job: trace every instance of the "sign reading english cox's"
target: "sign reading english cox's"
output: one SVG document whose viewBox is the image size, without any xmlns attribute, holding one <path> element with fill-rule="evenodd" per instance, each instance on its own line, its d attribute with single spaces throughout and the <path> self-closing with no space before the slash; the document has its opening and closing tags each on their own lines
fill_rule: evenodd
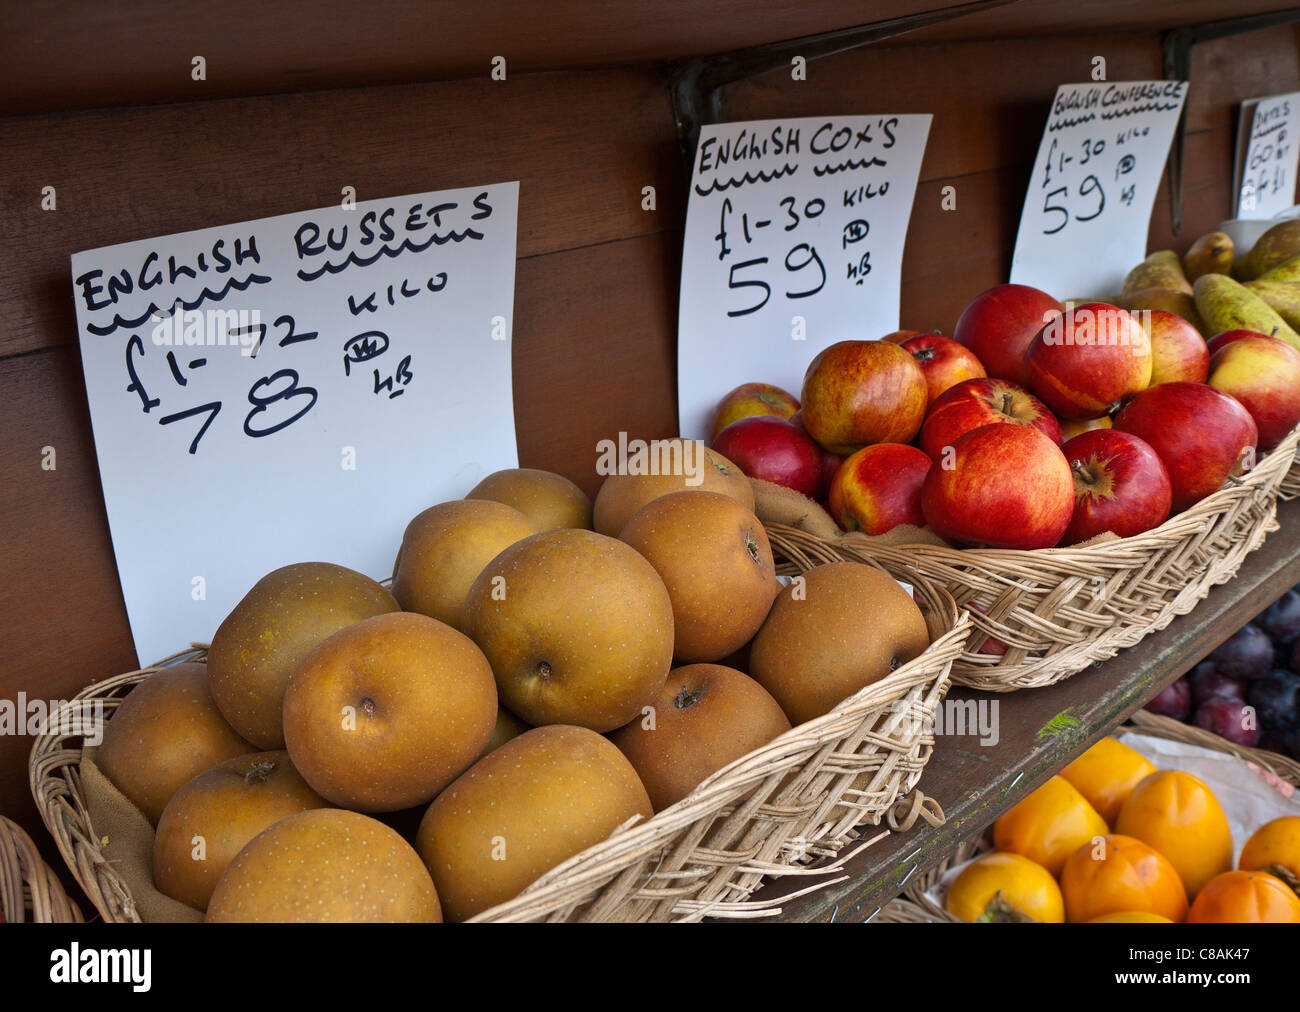
<svg viewBox="0 0 1300 1012">
<path fill-rule="evenodd" d="M 902 252 L 931 116 L 878 114 L 740 122 L 703 126 L 695 157 L 684 238 L 678 333 L 679 424 L 684 437 L 704 438 L 710 411 L 727 389 L 748 381 L 771 382 L 798 396 L 805 369 L 818 352 L 841 340 L 878 338 L 897 328 Z"/>
<path fill-rule="evenodd" d="M 1108 298 L 1119 292 L 1125 274 L 1145 257 L 1150 218 L 1168 152 L 1186 96 L 1186 81 L 1138 81 L 1065 84 L 1057 89 L 1029 183 L 1012 262 L 1010 281 L 1044 290 L 1059 299 Z"/>
<path fill-rule="evenodd" d="M 132 242 L 74 254 L 71 269 L 81 352 L 99 466 L 117 565 L 139 660 L 146 664 L 211 636 L 230 609 L 266 573 L 285 564 L 332 561 L 379 579 L 390 574 L 404 527 L 415 514 L 440 501 L 461 497 L 488 472 L 516 465 L 510 367 L 518 186 L 513 182 L 355 203 Z"/>
</svg>

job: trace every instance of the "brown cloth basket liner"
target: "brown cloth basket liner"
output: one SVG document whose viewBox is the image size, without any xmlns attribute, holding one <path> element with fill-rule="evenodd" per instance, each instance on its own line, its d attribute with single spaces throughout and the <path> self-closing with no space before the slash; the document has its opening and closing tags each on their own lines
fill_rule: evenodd
<svg viewBox="0 0 1300 1012">
<path fill-rule="evenodd" d="M 776 915 L 780 907 L 751 901 L 749 896 L 765 879 L 799 874 L 811 883 L 795 896 L 844 879 L 837 872 L 849 855 L 887 835 L 887 828 L 871 834 L 866 827 L 943 821 L 940 808 L 915 789 L 933 748 L 933 717 L 947 690 L 952 666 L 970 632 L 969 619 L 945 588 L 865 557 L 859 559 L 915 586 L 933 641 L 922 655 L 840 703 L 831 713 L 797 727 L 711 776 L 684 800 L 646 820 L 621 827 L 611 837 L 554 868 L 517 897 L 477 916 L 474 921 L 695 921 L 707 917 L 751 918 Z M 152 890 L 141 813 L 121 811 L 124 800 L 83 756 L 78 719 L 94 719 L 93 701 L 101 701 L 107 716 L 134 685 L 165 664 L 206 660 L 206 650 L 197 646 L 148 668 L 107 679 L 83 690 L 50 721 L 64 733 L 39 735 L 31 751 L 30 783 L 39 811 L 75 877 L 107 922 L 194 919 L 198 913 Z M 782 573 L 802 572 L 820 563 L 855 557 L 852 550 L 831 550 L 819 539 L 773 523 L 767 529 Z"/>
<path fill-rule="evenodd" d="M 1270 751 L 1236 745 L 1209 731 L 1140 709 L 1120 728 L 1232 755 L 1260 767 L 1293 786 L 1300 787 L 1300 762 Z M 971 859 L 978 854 L 992 849 L 990 826 L 963 843 L 924 874 L 911 881 L 901 895 L 883 908 L 874 920 L 886 923 L 963 923 L 926 897 L 925 893 L 935 885 L 949 869 Z"/>
</svg>

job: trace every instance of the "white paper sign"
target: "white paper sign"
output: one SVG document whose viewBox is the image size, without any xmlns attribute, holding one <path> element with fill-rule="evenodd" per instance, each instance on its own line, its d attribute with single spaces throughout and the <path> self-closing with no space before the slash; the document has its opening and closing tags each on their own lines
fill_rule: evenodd
<svg viewBox="0 0 1300 1012">
<path fill-rule="evenodd" d="M 772 382 L 798 396 L 806 367 L 820 350 L 843 339 L 875 339 L 897 329 L 902 251 L 931 118 L 927 115 L 868 115 L 741 122 L 703 126 L 693 169 L 684 240 L 678 335 L 678 388 L 680 433 L 691 438 L 705 437 L 708 414 L 728 390 L 746 381 Z"/>
<path fill-rule="evenodd" d="M 1296 143 L 1296 116 L 1300 111 L 1300 91 L 1242 102 L 1236 166 L 1236 217 L 1246 219 L 1268 219 L 1295 206 L 1296 176 L 1300 148 Z"/>
<path fill-rule="evenodd" d="M 1186 95 L 1187 82 L 1143 81 L 1059 85 L 1030 179 L 1011 267 L 1010 281 L 1039 288 L 1059 298 L 1104 297 L 1119 292 L 1126 273 L 1144 258 L 1151 214 L 1170 145 Z"/>
<path fill-rule="evenodd" d="M 516 465 L 510 366 L 518 188 L 517 182 L 355 203 L 75 253 L 71 264 L 82 357 L 99 467 L 118 569 L 139 660 L 145 664 L 210 636 L 235 603 L 268 571 L 295 562 L 328 560 L 379 578 L 389 576 L 404 527 L 422 508 L 463 495 L 488 472 Z"/>
</svg>

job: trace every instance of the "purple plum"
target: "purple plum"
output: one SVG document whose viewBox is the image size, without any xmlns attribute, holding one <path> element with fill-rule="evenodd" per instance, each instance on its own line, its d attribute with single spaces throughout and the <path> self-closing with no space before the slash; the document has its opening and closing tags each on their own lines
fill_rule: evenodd
<svg viewBox="0 0 1300 1012">
<path fill-rule="evenodd" d="M 1293 589 L 1288 591 L 1255 619 L 1254 624 L 1258 625 L 1267 635 L 1276 641 L 1290 641 L 1300 637 L 1300 594 Z"/>
<path fill-rule="evenodd" d="M 1181 677 L 1165 687 L 1154 697 L 1146 703 L 1144 707 L 1147 711 L 1185 722 L 1191 714 L 1191 689 L 1186 677 Z"/>
<path fill-rule="evenodd" d="M 1272 640 L 1257 626 L 1248 623 L 1212 652 L 1209 657 L 1218 672 L 1230 678 L 1249 680 L 1265 677 L 1273 667 L 1274 654 Z"/>
<path fill-rule="evenodd" d="M 1196 710 L 1193 721 L 1195 725 L 1218 735 L 1235 744 L 1252 747 L 1258 744 L 1260 736 L 1257 718 L 1252 707 L 1238 700 L 1223 698 L 1213 698 L 1200 705 Z"/>
<path fill-rule="evenodd" d="M 1300 722 L 1300 677 L 1287 670 L 1275 669 L 1267 677 L 1248 683 L 1246 701 L 1255 708 L 1261 728 L 1292 729 Z"/>
<path fill-rule="evenodd" d="M 1188 679 L 1193 709 L 1213 698 L 1228 698 L 1245 701 L 1245 685 L 1242 681 L 1222 675 L 1213 661 L 1206 660 L 1199 663 L 1187 677 Z"/>
</svg>

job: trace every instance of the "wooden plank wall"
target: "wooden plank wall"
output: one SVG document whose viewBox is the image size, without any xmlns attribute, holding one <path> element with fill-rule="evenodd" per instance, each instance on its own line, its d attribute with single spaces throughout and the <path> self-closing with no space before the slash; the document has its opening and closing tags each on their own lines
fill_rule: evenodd
<svg viewBox="0 0 1300 1012">
<path fill-rule="evenodd" d="M 685 187 L 662 67 L 648 66 L 344 90 L 0 119 L 0 279 L 0 577 L 0 697 L 65 698 L 89 682 L 131 668 L 134 661 L 99 486 L 75 332 L 67 256 L 93 246 L 331 204 L 349 184 L 361 199 L 510 179 L 521 180 L 514 362 L 517 436 L 522 464 L 560 470 L 593 492 L 595 442 L 622 429 L 642 437 L 668 436 L 675 427 L 675 319 Z M 1110 80 L 1161 76 L 1160 39 L 1151 34 L 1122 37 L 1079 36 L 869 49 L 814 63 L 802 84 L 774 75 L 733 87 L 724 98 L 728 117 L 927 110 L 935 115 L 904 261 L 903 326 L 948 330 L 970 296 L 1005 279 L 1030 166 L 1054 87 L 1059 81 L 1086 79 L 1093 55 L 1106 55 Z M 1296 30 L 1277 29 L 1198 48 L 1190 93 L 1185 232 L 1175 241 L 1163 199 L 1152 218 L 1151 244 L 1183 246 L 1227 216 L 1237 104 L 1244 97 L 1300 88 Z M 35 827 L 24 770 L 29 740 L 0 737 L 0 811 Z M 184 522 L 184 502 L 159 503 L 160 522 Z M 957 210 L 940 210 L 940 187 L 957 186 Z M 641 187 L 656 186 L 657 211 L 641 211 Z M 56 186 L 57 211 L 40 210 L 41 189 Z M 45 446 L 57 451 L 57 470 L 40 468 Z"/>
</svg>

